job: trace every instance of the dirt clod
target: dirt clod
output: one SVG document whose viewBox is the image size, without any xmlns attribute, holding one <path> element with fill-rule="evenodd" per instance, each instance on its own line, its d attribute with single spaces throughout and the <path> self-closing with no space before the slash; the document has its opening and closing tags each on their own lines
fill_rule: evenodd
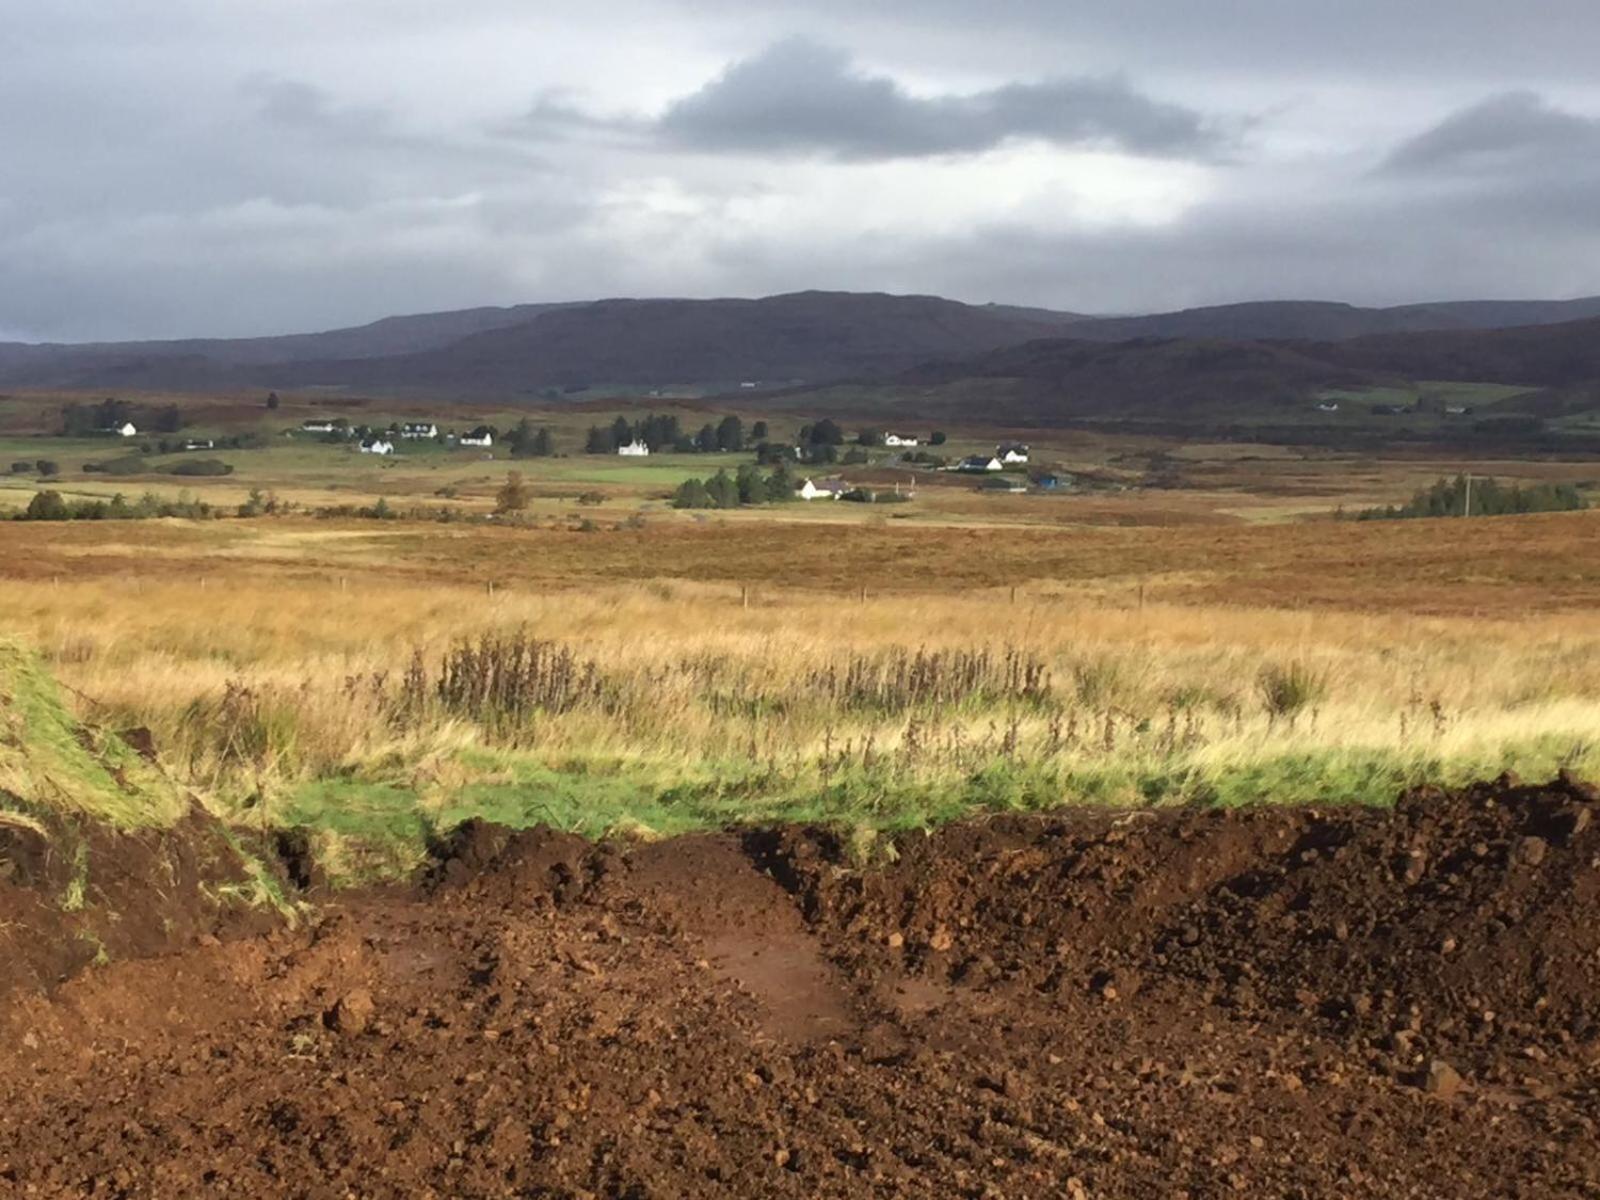
<svg viewBox="0 0 1600 1200">
<path fill-rule="evenodd" d="M 1440 1060 L 1434 1060 L 1429 1065 L 1424 1075 L 1422 1086 L 1424 1091 L 1441 1099 L 1449 1099 L 1456 1095 L 1463 1087 L 1464 1081 L 1459 1073 L 1447 1062 Z"/>
<path fill-rule="evenodd" d="M 347 1037 L 357 1037 L 367 1032 L 375 1012 L 376 1006 L 370 991 L 364 988 L 357 988 L 343 995 L 327 1013 L 325 1019 L 328 1027 Z"/>
</svg>

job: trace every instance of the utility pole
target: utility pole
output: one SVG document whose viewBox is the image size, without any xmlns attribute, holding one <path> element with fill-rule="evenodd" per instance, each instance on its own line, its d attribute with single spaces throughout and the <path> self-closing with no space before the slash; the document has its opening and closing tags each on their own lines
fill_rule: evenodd
<svg viewBox="0 0 1600 1200">
<path fill-rule="evenodd" d="M 1464 517 L 1471 517 L 1472 475 L 1468 472 L 1465 477 Z"/>
</svg>

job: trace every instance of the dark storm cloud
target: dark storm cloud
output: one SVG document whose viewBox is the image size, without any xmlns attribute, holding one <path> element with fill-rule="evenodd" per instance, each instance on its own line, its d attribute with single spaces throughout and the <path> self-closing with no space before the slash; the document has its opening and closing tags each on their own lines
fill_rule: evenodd
<svg viewBox="0 0 1600 1200">
<path fill-rule="evenodd" d="M 1549 167 L 1594 172 L 1600 149 L 1600 120 L 1562 111 L 1531 90 L 1499 94 L 1449 116 L 1439 124 L 1397 146 L 1384 163 L 1384 171 L 1400 175 L 1456 171 L 1473 171 Z"/>
<path fill-rule="evenodd" d="M 1118 77 L 1060 79 L 1006 85 L 969 94 L 913 95 L 894 79 L 860 70 L 846 51 L 802 38 L 790 38 L 733 65 L 698 91 L 673 102 L 654 127 L 668 141 L 696 150 L 781 154 L 823 154 L 849 160 L 887 159 L 981 152 L 1018 137 L 1068 145 L 1103 145 L 1146 156 L 1205 157 L 1218 152 L 1224 137 L 1214 123 L 1195 110 L 1149 99 Z"/>
</svg>

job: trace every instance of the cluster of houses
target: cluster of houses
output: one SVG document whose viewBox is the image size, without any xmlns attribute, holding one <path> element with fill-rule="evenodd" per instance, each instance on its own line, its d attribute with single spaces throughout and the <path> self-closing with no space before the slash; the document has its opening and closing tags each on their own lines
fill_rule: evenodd
<svg viewBox="0 0 1600 1200">
<path fill-rule="evenodd" d="M 1030 462 L 1030 448 L 1023 443 L 1002 443 L 993 454 L 968 456 L 947 469 L 955 472 L 987 475 L 1003 472 L 1009 467 L 1024 466 Z M 1071 478 L 1051 472 L 1027 478 L 1017 476 L 989 477 L 982 486 L 984 491 L 1026 492 L 1030 490 L 1054 491 L 1071 486 Z M 854 486 L 838 478 L 815 479 L 807 477 L 795 493 L 801 500 L 838 499 L 841 495 L 854 490 Z M 896 444 L 886 440 L 885 444 Z"/>
<path fill-rule="evenodd" d="M 360 437 L 357 447 L 359 453 L 382 456 L 395 454 L 397 441 L 434 441 L 442 439 L 456 446 L 487 448 L 494 445 L 493 429 L 481 425 L 463 434 L 443 433 L 433 422 L 407 422 L 382 431 L 370 431 Z M 324 418 L 303 421 L 298 430 L 305 434 L 346 434 L 352 432 L 347 422 L 340 422 Z"/>
</svg>

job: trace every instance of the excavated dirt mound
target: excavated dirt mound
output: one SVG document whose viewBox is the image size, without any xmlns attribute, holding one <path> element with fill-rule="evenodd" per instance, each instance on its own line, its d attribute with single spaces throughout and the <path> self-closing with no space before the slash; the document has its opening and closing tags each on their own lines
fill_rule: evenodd
<svg viewBox="0 0 1600 1200">
<path fill-rule="evenodd" d="M 477 1197 L 921 1196 L 984 1197 L 1535 1197 L 1600 1195 L 1600 838 L 1594 790 L 1565 778 L 1545 787 L 1497 786 L 1405 797 L 1395 810 L 1076 813 L 965 824 L 853 855 L 827 831 L 790 829 L 630 846 L 472 825 L 457 832 L 417 890 L 327 900 L 312 926 L 91 971 L 51 995 L 13 996 L 0 1020 L 0 1192 L 22 1196 Z"/>
</svg>

